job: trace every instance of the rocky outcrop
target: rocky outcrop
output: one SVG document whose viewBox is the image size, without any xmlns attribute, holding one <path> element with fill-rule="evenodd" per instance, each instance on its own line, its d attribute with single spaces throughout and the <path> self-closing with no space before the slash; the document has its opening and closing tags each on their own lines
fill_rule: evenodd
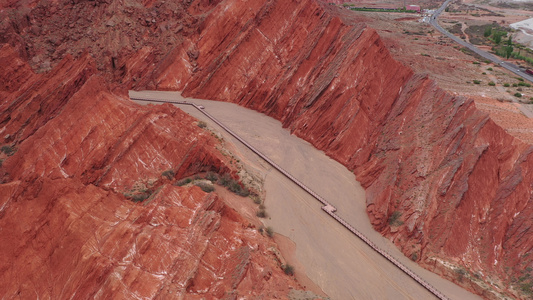
<svg viewBox="0 0 533 300">
<path fill-rule="evenodd" d="M 44 178 L 27 185 L 20 180 L 0 185 L 2 239 L 12 241 L 0 244 L 1 256 L 0 290 L 4 298 L 68 298 L 75 297 L 104 299 L 141 297 L 158 299 L 208 297 L 219 299 L 230 296 L 259 296 L 267 293 L 279 298 L 286 298 L 290 287 L 298 287 L 276 264 L 275 258 L 268 250 L 269 241 L 253 228 L 248 228 L 245 221 L 227 206 L 214 194 L 206 194 L 197 187 L 187 188 L 164 184 L 144 206 L 125 200 L 123 196 L 92 185 L 85 185 L 75 179 L 54 179 Z"/>
<path fill-rule="evenodd" d="M 173 63 L 165 63 L 166 69 L 156 74 L 155 85 L 162 89 L 183 88 L 186 96 L 234 102 L 258 110 L 278 119 L 295 134 L 307 140 L 352 170 L 366 189 L 368 213 L 375 228 L 393 241 L 404 253 L 424 266 L 488 297 L 497 297 L 499 293 L 525 297 L 531 292 L 532 260 L 527 256 L 533 247 L 532 233 L 529 224 L 531 202 L 530 189 L 533 164 L 531 155 L 532 147 L 508 134 L 486 114 L 476 109 L 474 100 L 452 95 L 438 88 L 432 80 L 395 61 L 374 30 L 334 9 L 311 1 L 247 1 L 246 5 L 237 0 L 217 4 L 204 21 L 201 32 L 192 37 L 187 46 L 174 52 Z"/>
<path fill-rule="evenodd" d="M 95 64 L 87 54 L 76 61 L 69 56 L 48 74 L 34 74 L 11 46 L 0 47 L 0 64 L 10 73 L 1 75 L 0 134 L 2 182 L 0 186 L 0 239 L 5 242 L 0 243 L 0 298 L 72 298 L 123 299 L 130 298 L 185 299 L 256 297 L 268 294 L 274 298 L 287 299 L 291 289 L 302 289 L 297 282 L 283 272 L 276 257 L 270 249 L 274 244 L 214 193 L 206 193 L 196 186 L 174 186 L 175 179 L 206 171 L 234 174 L 238 171 L 219 150 L 220 143 L 209 131 L 198 127 L 197 121 L 174 106 L 140 106 L 131 102 L 122 89 L 108 85 L 96 73 Z"/>
</svg>

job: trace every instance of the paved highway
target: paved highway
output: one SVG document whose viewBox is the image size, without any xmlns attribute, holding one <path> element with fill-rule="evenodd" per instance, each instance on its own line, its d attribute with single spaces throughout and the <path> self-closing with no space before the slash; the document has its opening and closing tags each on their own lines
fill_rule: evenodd
<svg viewBox="0 0 533 300">
<path fill-rule="evenodd" d="M 533 83 L 533 76 L 530 75 L 524 72 L 525 70 L 514 64 L 502 60 L 496 56 L 480 49 L 469 43 L 452 34 L 443 28 L 438 24 L 438 19 L 439 15 L 443 12 L 451 0 L 446 0 L 440 8 L 436 10 L 434 14 L 431 17 L 429 23 L 439 31 L 462 46 L 463 46 L 486 59 L 491 61 L 495 64 L 499 65 L 517 75 Z"/>
</svg>

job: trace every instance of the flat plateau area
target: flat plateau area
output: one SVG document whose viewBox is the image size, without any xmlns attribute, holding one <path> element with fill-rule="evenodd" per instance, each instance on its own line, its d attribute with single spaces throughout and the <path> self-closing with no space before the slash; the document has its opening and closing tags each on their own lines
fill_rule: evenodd
<svg viewBox="0 0 533 300">
<path fill-rule="evenodd" d="M 265 226 L 271 226 L 277 233 L 287 237 L 295 243 L 295 254 L 283 253 L 284 256 L 293 256 L 298 260 L 295 264 L 297 271 L 303 271 L 332 299 L 435 299 L 434 296 L 322 211 L 320 203 L 281 174 L 190 105 L 177 105 L 183 110 L 199 120 L 205 121 L 210 129 L 221 134 L 226 144 L 242 162 L 248 172 L 263 181 L 266 192 L 265 205 L 269 216 L 264 220 Z M 177 92 L 160 92 L 152 91 L 136 92 L 130 91 L 130 97 L 176 101 L 189 101 L 204 106 L 209 113 L 313 190 L 337 207 L 339 215 L 376 243 L 451 299 L 477 299 L 481 298 L 422 268 L 407 258 L 395 247 L 372 228 L 366 213 L 365 193 L 353 174 L 343 166 L 306 142 L 292 135 L 277 121 L 263 114 L 229 103 L 196 99 L 185 99 Z M 142 101 L 135 101 L 141 104 L 149 104 Z"/>
</svg>

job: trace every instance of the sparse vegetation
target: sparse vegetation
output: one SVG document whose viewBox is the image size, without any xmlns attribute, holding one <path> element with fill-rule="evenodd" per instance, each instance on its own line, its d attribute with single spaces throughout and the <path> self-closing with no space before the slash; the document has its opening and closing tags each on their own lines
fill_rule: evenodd
<svg viewBox="0 0 533 300">
<path fill-rule="evenodd" d="M 8 156 L 12 156 L 16 151 L 14 147 L 9 145 L 5 145 L 0 148 L 0 151 L 4 153 Z"/>
<path fill-rule="evenodd" d="M 403 223 L 404 222 L 400 219 L 402 215 L 403 214 L 399 211 L 394 211 L 389 218 L 388 222 L 390 226 L 396 227 L 402 225 Z"/>
<path fill-rule="evenodd" d="M 289 264 L 286 264 L 282 266 L 282 268 L 285 274 L 292 276 L 294 275 L 294 268 L 293 266 Z"/>
<path fill-rule="evenodd" d="M 490 86 L 494 86 L 497 85 L 493 82 L 491 81 L 487 84 Z"/>
<path fill-rule="evenodd" d="M 510 87 L 510 84 L 508 83 L 504 83 L 504 85 L 502 86 L 506 87 Z"/>
<path fill-rule="evenodd" d="M 176 182 L 174 185 L 179 186 L 183 186 L 192 182 L 192 179 L 190 178 L 185 178 L 183 179 L 182 179 Z"/>
<path fill-rule="evenodd" d="M 265 230 L 265 233 L 268 235 L 266 236 L 273 237 L 274 233 L 274 231 L 272 227 L 268 226 Z"/>
<path fill-rule="evenodd" d="M 194 184 L 195 185 L 201 188 L 203 192 L 209 193 L 213 192 L 215 189 L 213 185 L 208 182 L 200 180 L 201 181 L 195 181 Z"/>
<path fill-rule="evenodd" d="M 490 67 L 486 69 L 489 71 L 493 71 L 493 68 Z"/>
<path fill-rule="evenodd" d="M 260 209 L 256 212 L 256 216 L 260 218 L 266 218 L 267 216 L 267 214 L 265 210 L 264 209 Z"/>
<path fill-rule="evenodd" d="M 417 261 L 418 257 L 418 254 L 419 253 L 415 252 L 411 254 L 411 260 L 413 261 Z"/>
<path fill-rule="evenodd" d="M 205 128 L 207 127 L 207 123 L 203 121 L 198 121 L 197 126 L 201 128 Z"/>
<path fill-rule="evenodd" d="M 528 282 L 520 284 L 520 290 L 524 293 L 528 295 L 533 295 L 533 283 L 531 282 Z"/>
<path fill-rule="evenodd" d="M 455 268 L 456 277 L 457 275 L 457 280 L 460 282 L 462 282 L 464 278 L 467 273 L 463 268 L 457 268 L 456 270 Z"/>
<path fill-rule="evenodd" d="M 487 26 L 484 31 L 484 37 L 488 38 L 488 37 L 492 35 L 492 28 L 491 26 Z"/>
<path fill-rule="evenodd" d="M 479 80 L 473 80 L 473 83 L 475 84 L 479 84 L 482 82 Z"/>
<path fill-rule="evenodd" d="M 207 172 L 205 178 L 206 179 L 214 183 L 218 181 L 218 179 L 219 179 L 217 174 L 212 172 Z"/>
<path fill-rule="evenodd" d="M 249 196 L 250 192 L 249 191 L 246 187 L 242 187 L 237 181 L 232 178 L 227 174 L 224 174 L 224 175 L 220 177 L 218 183 L 237 195 L 245 197 Z"/>
<path fill-rule="evenodd" d="M 172 180 L 173 179 L 175 174 L 173 170 L 167 170 L 162 173 L 162 177 L 164 177 L 168 179 L 168 180 Z"/>
<path fill-rule="evenodd" d="M 151 194 L 146 192 L 144 193 L 136 194 L 131 196 L 132 201 L 137 202 L 141 202 L 149 198 Z"/>
<path fill-rule="evenodd" d="M 262 204 L 262 202 L 261 198 L 257 195 L 252 195 L 251 197 L 254 203 L 257 204 Z"/>
</svg>

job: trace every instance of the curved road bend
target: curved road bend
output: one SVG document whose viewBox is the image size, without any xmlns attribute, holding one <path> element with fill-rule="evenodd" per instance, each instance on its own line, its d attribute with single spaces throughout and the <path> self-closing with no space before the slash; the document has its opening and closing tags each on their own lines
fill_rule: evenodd
<svg viewBox="0 0 533 300">
<path fill-rule="evenodd" d="M 493 62 L 494 64 L 498 65 L 523 78 L 528 81 L 533 82 L 533 76 L 530 75 L 521 70 L 518 66 L 509 62 L 502 60 L 496 56 L 492 54 L 482 50 L 452 34 L 440 26 L 438 22 L 438 16 L 442 13 L 452 0 L 446 0 L 441 7 L 439 7 L 431 17 L 429 23 L 439 31 L 443 34 L 451 39 L 457 43 L 467 48 L 477 54 L 488 60 Z M 513 100 L 513 101 L 524 115 L 529 118 L 533 118 L 533 111 L 526 107 L 521 103 L 517 101 Z"/>
<path fill-rule="evenodd" d="M 441 7 L 439 7 L 431 17 L 429 23 L 439 31 L 445 35 L 459 44 L 465 47 L 486 59 L 490 60 L 495 64 L 499 65 L 517 75 L 533 83 L 533 76 L 530 75 L 520 70 L 518 66 L 509 62 L 502 60 L 496 56 L 485 51 L 481 50 L 475 46 L 467 42 L 452 34 L 443 28 L 438 24 L 438 16 L 442 13 L 452 0 L 446 0 Z"/>
<path fill-rule="evenodd" d="M 397 267 L 409 276 L 439 299 L 449 299 L 448 297 L 439 291 L 432 285 L 425 280 L 416 273 L 385 250 L 382 249 L 361 232 L 359 231 L 336 213 L 336 208 L 334 206 L 289 173 L 234 132 L 207 112 L 204 107 L 188 101 L 171 101 L 152 98 L 140 97 L 131 97 L 132 100 L 148 102 L 169 103 L 193 106 L 200 112 L 223 129 L 256 154 L 267 162 L 290 180 L 308 193 L 322 204 L 322 210 L 324 211 L 352 233 L 357 236 L 371 248 Z"/>
</svg>

